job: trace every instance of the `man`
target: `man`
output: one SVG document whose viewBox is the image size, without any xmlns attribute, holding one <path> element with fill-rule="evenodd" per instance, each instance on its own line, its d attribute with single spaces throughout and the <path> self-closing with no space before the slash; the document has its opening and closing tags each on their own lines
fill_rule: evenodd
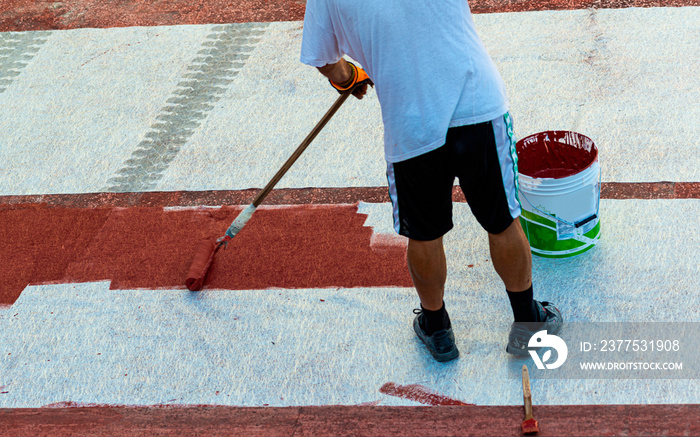
<svg viewBox="0 0 700 437">
<path fill-rule="evenodd" d="M 421 302 L 421 310 L 415 310 L 414 330 L 437 361 L 448 361 L 459 357 L 450 320 L 443 301 L 446 276 L 446 262 L 442 238 L 452 227 L 452 187 L 457 177 L 474 216 L 487 232 L 494 268 L 505 284 L 516 322 L 541 322 L 538 327 L 556 334 L 562 323 L 561 314 L 552 304 L 533 300 L 530 247 L 518 220 L 521 210 L 517 194 L 517 161 L 514 138 L 503 81 L 477 34 L 466 0 L 307 0 L 300 61 L 317 68 L 340 91 L 355 87 L 353 94 L 358 98 L 364 97 L 371 79 L 375 85 L 382 112 L 387 173 L 396 231 L 408 238 L 407 258 L 409 270 Z M 513 323 L 506 351 L 518 355 L 527 355 L 527 342 L 534 332 L 523 324 Z M 346 54 L 359 63 L 362 69 L 341 58 Z"/>
</svg>

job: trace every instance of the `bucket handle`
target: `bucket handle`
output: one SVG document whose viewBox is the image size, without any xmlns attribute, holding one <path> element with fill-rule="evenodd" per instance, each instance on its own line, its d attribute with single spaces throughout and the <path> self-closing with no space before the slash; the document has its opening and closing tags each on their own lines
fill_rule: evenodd
<svg viewBox="0 0 700 437">
<path fill-rule="evenodd" d="M 575 227 L 578 228 L 591 221 L 597 218 L 597 213 L 595 213 L 589 217 L 574 224 Z"/>
<path fill-rule="evenodd" d="M 592 215 L 580 221 L 573 223 L 565 220 L 561 218 L 548 213 L 537 207 L 532 204 L 522 191 L 520 191 L 520 195 L 524 198 L 531 207 L 539 212 L 545 216 L 557 221 L 561 222 L 573 227 L 578 228 L 595 219 L 599 216 L 600 198 L 600 194 L 602 187 L 602 170 L 599 174 L 598 190 L 597 199 L 596 212 Z"/>
</svg>

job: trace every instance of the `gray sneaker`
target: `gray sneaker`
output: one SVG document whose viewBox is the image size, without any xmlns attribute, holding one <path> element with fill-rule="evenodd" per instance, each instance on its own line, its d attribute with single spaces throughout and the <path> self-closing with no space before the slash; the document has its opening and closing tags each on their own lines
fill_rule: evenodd
<svg viewBox="0 0 700 437">
<path fill-rule="evenodd" d="M 427 347 L 434 358 L 439 362 L 445 362 L 455 359 L 460 355 L 455 343 L 455 339 L 452 328 L 437 331 L 428 336 L 422 327 L 421 321 L 423 317 L 423 312 L 419 309 L 414 309 L 416 316 L 413 323 L 414 331 Z"/>
<path fill-rule="evenodd" d="M 542 330 L 546 330 L 548 334 L 556 334 L 561 331 L 563 324 L 563 318 L 560 312 L 552 303 L 535 301 L 541 322 L 530 322 L 532 323 L 517 322 L 512 324 L 506 349 L 508 353 L 518 356 L 528 356 L 528 343 L 531 337 L 537 332 Z"/>
</svg>

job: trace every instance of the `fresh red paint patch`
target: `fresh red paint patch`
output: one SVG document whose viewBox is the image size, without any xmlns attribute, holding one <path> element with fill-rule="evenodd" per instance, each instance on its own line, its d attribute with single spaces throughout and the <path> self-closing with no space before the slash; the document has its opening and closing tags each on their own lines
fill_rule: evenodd
<svg viewBox="0 0 700 437">
<path fill-rule="evenodd" d="M 167 210 L 147 207 L 123 208 L 64 208 L 39 205 L 25 205 L 0 211 L 0 252 L 7 261 L 0 265 L 0 274 L 4 282 L 0 290 L 0 304 L 11 305 L 28 284 L 84 282 L 111 280 L 111 289 L 156 288 L 184 288 L 184 280 L 199 240 L 220 237 L 241 208 Z M 224 249 L 217 253 L 205 284 L 205 289 L 238 289 L 352 287 L 412 286 L 406 265 L 404 245 L 384 246 L 378 251 L 370 247 L 372 229 L 363 226 L 366 216 L 358 213 L 354 205 L 260 208 L 243 231 Z"/>
<path fill-rule="evenodd" d="M 43 205 L 25 205 L 11 210 L 0 210 L 0 252 L 3 260 L 0 264 L 0 277 L 2 281 L 0 288 L 0 304 L 11 305 L 28 283 L 44 283 L 57 281 L 65 277 L 65 272 L 70 262 L 85 246 L 89 245 L 92 239 L 105 222 L 109 214 L 108 209 L 66 209 L 48 208 Z"/>
<path fill-rule="evenodd" d="M 384 394 L 398 397 L 433 406 L 441 405 L 445 406 L 450 405 L 472 405 L 438 394 L 423 386 L 417 384 L 403 385 L 398 385 L 389 381 L 381 387 L 379 391 Z"/>
</svg>

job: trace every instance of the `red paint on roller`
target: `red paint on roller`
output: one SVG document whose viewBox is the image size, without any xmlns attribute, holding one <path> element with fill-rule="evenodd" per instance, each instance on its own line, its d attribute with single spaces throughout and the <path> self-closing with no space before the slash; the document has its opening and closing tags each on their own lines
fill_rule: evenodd
<svg viewBox="0 0 700 437">
<path fill-rule="evenodd" d="M 205 239 L 200 242 L 195 251 L 194 257 L 186 278 L 185 284 L 190 291 L 199 291 L 202 287 L 216 252 L 216 245 L 214 241 L 209 239 Z"/>
<path fill-rule="evenodd" d="M 402 398 L 428 405 L 436 406 L 439 405 L 472 405 L 433 392 L 427 388 L 418 384 L 404 385 L 398 385 L 389 381 L 381 387 L 379 391 L 384 394 Z"/>
<path fill-rule="evenodd" d="M 146 207 L 122 208 L 65 208 L 42 205 L 8 205 L 0 210 L 0 251 L 3 261 L 0 265 L 0 277 L 4 278 L 0 291 L 0 305 L 12 305 L 28 284 L 73 283 L 110 280 L 112 289 L 157 288 L 182 288 L 196 252 L 194 244 L 222 236 L 242 208 L 168 210 Z M 366 216 L 358 213 L 355 205 L 333 205 L 315 206 L 303 205 L 290 207 L 262 207 L 229 245 L 216 253 L 204 285 L 205 289 L 239 289 L 294 288 L 412 286 L 405 260 L 405 245 L 398 244 L 379 251 L 371 249 L 372 229 L 364 226 Z"/>
<path fill-rule="evenodd" d="M 518 169 L 519 173 L 536 178 L 562 178 L 576 174 L 590 166 L 597 158 L 598 152 L 592 140 L 582 135 L 573 132 L 563 131 L 547 131 L 529 136 L 517 142 L 516 147 L 518 158 Z"/>
</svg>

